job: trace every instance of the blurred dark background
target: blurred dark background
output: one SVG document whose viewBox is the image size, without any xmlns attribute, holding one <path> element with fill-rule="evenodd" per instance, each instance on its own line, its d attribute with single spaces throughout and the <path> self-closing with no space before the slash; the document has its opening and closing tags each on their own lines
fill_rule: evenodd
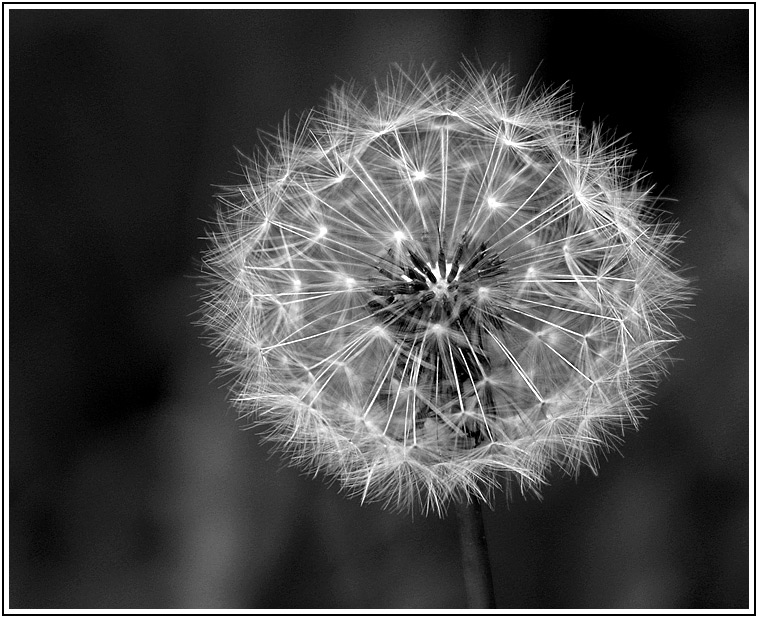
<svg viewBox="0 0 758 618">
<path fill-rule="evenodd" d="M 392 63 L 433 63 L 441 71 L 456 68 L 462 57 L 510 67 L 523 85 L 534 72 L 544 84 L 570 83 L 583 118 L 630 134 L 638 165 L 647 169 L 687 238 L 678 253 L 700 288 L 695 306 L 681 326 L 688 339 L 674 350 L 678 358 L 639 433 L 627 435 L 621 454 L 610 454 L 598 477 L 555 478 L 542 500 L 499 497 L 486 518 L 500 608 L 739 608 L 748 606 L 748 10 L 644 10 L 328 10 L 318 11 L 10 10 L 10 607 L 22 608 L 457 608 L 465 605 L 454 518 L 401 517 L 341 496 L 336 488 L 287 468 L 236 421 L 192 317 L 198 306 L 196 277 L 206 224 L 213 214 L 215 186 L 239 181 L 238 150 L 250 154 L 259 142 L 257 129 L 274 130 L 287 110 L 297 113 L 320 103 L 334 81 L 352 78 L 369 86 Z"/>
</svg>

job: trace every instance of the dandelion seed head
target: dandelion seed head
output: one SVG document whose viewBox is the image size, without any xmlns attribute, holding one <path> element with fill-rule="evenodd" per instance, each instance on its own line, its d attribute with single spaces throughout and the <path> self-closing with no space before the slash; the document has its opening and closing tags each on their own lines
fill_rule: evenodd
<svg viewBox="0 0 758 618">
<path fill-rule="evenodd" d="M 218 227 L 205 260 L 210 280 L 205 315 L 220 354 L 237 377 L 234 397 L 242 415 L 258 422 L 297 466 L 334 476 L 350 494 L 402 510 L 444 511 L 450 500 L 475 496 L 488 501 L 494 488 L 512 482 L 524 493 L 538 493 L 553 469 L 575 475 L 583 466 L 596 471 L 598 449 L 616 447 L 623 427 L 636 426 L 653 386 L 666 368 L 670 348 L 680 339 L 674 320 L 690 299 L 690 289 L 670 254 L 679 241 L 672 226 L 653 218 L 650 190 L 631 168 L 631 153 L 597 129 L 584 129 L 564 92 L 515 92 L 508 74 L 464 68 L 462 75 L 412 77 L 398 70 L 370 103 L 348 87 L 336 89 L 322 111 L 309 113 L 293 132 L 283 129 L 259 161 L 246 170 L 246 183 L 223 194 Z"/>
</svg>

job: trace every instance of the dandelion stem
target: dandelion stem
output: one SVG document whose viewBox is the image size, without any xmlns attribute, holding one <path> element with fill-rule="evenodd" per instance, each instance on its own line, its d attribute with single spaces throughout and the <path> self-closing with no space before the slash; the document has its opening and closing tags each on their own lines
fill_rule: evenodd
<svg viewBox="0 0 758 618">
<path fill-rule="evenodd" d="M 478 499 L 473 498 L 467 503 L 457 501 L 455 505 L 459 526 L 464 577 L 469 609 L 492 609 L 496 608 L 493 581 L 486 540 L 481 504 Z"/>
</svg>

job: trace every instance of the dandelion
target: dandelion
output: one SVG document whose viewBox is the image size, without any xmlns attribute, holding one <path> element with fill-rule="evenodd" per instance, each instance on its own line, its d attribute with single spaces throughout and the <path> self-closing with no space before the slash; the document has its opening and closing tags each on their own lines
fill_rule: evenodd
<svg viewBox="0 0 758 618">
<path fill-rule="evenodd" d="M 689 299 L 689 288 L 670 255 L 678 236 L 654 215 L 652 196 L 641 175 L 630 170 L 631 153 L 622 143 L 581 125 L 565 92 L 513 91 L 512 79 L 504 72 L 481 72 L 466 66 L 461 75 L 412 77 L 397 69 L 371 100 L 348 85 L 335 90 L 323 109 L 310 113 L 291 135 L 285 131 L 271 139 L 266 153 L 248 165 L 244 184 L 230 188 L 220 197 L 224 207 L 205 262 L 212 276 L 205 312 L 219 351 L 235 376 L 236 401 L 242 414 L 267 428 L 267 435 L 307 471 L 327 473 L 363 501 L 377 501 L 397 509 L 442 513 L 451 500 L 490 500 L 493 487 L 514 482 L 523 493 L 538 492 L 554 468 L 575 475 L 583 465 L 596 472 L 598 452 L 616 445 L 625 427 L 636 427 L 651 389 L 665 369 L 668 349 L 681 338 L 672 319 Z"/>
</svg>

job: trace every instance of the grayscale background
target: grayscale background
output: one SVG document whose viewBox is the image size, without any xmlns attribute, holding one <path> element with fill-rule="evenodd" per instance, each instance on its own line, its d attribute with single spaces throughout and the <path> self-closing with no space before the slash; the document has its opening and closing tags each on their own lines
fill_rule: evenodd
<svg viewBox="0 0 758 618">
<path fill-rule="evenodd" d="M 541 500 L 497 496 L 495 510 L 485 513 L 500 608 L 745 608 L 748 604 L 748 10 L 656 10 L 647 6 L 636 10 L 198 10 L 10 10 L 10 230 L 10 543 L 10 607 L 15 608 L 358 608 L 462 608 L 465 602 L 454 517 L 402 517 L 346 498 L 323 480 L 303 476 L 261 446 L 253 431 L 242 431 L 197 326 L 199 260 L 218 185 L 238 183 L 239 155 L 256 150 L 259 129 L 274 130 L 288 110 L 295 115 L 319 103 L 338 78 L 369 85 L 393 63 L 433 64 L 441 71 L 455 69 L 463 56 L 487 66 L 508 64 L 523 85 L 534 72 L 543 84 L 570 84 L 583 118 L 630 134 L 638 165 L 647 170 L 687 238 L 678 253 L 700 291 L 682 327 L 687 339 L 673 351 L 679 360 L 658 390 L 648 420 L 602 463 L 599 477 L 554 478 Z"/>
</svg>

